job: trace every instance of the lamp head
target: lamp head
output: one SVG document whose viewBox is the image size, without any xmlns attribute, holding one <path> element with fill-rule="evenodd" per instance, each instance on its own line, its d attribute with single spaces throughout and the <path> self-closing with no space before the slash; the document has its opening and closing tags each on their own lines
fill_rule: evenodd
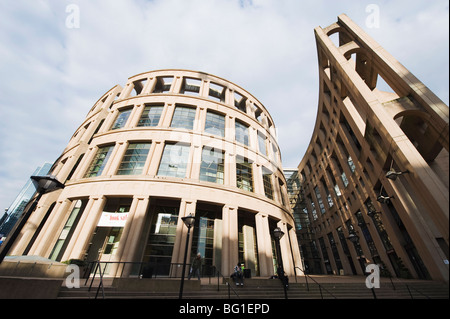
<svg viewBox="0 0 450 319">
<path fill-rule="evenodd" d="M 398 176 L 409 173 L 409 171 L 408 170 L 401 172 L 396 172 L 395 170 L 391 170 L 387 172 L 385 176 L 387 178 L 395 181 L 396 180 Z"/>
<path fill-rule="evenodd" d="M 284 236 L 284 232 L 278 227 L 274 229 L 273 233 L 275 238 L 279 240 L 280 239 Z"/>
<path fill-rule="evenodd" d="M 389 203 L 390 199 L 394 197 L 390 196 L 389 197 L 387 196 L 379 195 L 377 198 L 377 200 L 378 202 L 386 204 Z"/>
<path fill-rule="evenodd" d="M 38 192 L 45 193 L 51 192 L 59 189 L 63 189 L 65 185 L 57 180 L 55 176 L 49 175 L 45 176 L 32 176 L 30 177 L 32 181 Z"/>
<path fill-rule="evenodd" d="M 356 243 L 359 241 L 359 237 L 358 234 L 357 236 L 355 232 L 351 232 L 347 238 L 349 240 L 353 243 L 355 244 Z"/>
<path fill-rule="evenodd" d="M 195 221 L 195 216 L 191 215 L 193 214 L 188 214 L 190 215 L 181 218 L 186 226 L 189 228 L 193 226 Z"/>
</svg>

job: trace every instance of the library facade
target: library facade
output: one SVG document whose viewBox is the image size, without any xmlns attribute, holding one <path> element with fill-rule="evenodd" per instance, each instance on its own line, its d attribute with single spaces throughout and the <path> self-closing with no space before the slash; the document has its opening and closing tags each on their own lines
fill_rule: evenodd
<svg viewBox="0 0 450 319">
<path fill-rule="evenodd" d="M 132 76 L 124 87 L 116 86 L 102 96 L 89 112 L 60 157 L 52 167 L 51 174 L 65 184 L 65 189 L 44 195 L 24 230 L 20 241 L 14 248 L 13 255 L 36 255 L 58 261 L 75 259 L 104 262 L 107 276 L 140 276 L 144 268 L 151 269 L 151 276 L 179 276 L 185 250 L 188 229 L 182 222 L 183 216 L 194 215 L 196 219 L 188 244 L 192 257 L 200 253 L 203 258 L 203 275 L 212 274 L 216 269 L 226 277 L 239 262 L 254 276 L 270 276 L 275 274 L 278 266 L 276 257 L 281 254 L 286 274 L 293 275 L 295 266 L 301 263 L 292 214 L 289 205 L 285 178 L 282 171 L 280 153 L 273 121 L 266 109 L 255 97 L 240 87 L 224 79 L 201 72 L 182 70 L 160 70 Z M 280 228 L 285 234 L 279 243 L 279 254 L 273 233 L 274 228 Z"/>
</svg>

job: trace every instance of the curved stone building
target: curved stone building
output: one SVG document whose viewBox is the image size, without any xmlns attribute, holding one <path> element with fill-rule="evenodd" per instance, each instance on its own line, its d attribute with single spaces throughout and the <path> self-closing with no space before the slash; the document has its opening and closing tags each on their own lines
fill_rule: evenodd
<svg viewBox="0 0 450 319">
<path fill-rule="evenodd" d="M 293 219 L 287 198 L 286 181 L 282 171 L 280 153 L 273 121 L 268 111 L 255 97 L 240 87 L 224 79 L 201 72 L 181 70 L 161 70 L 136 75 L 130 78 L 124 87 L 117 85 L 104 94 L 91 109 L 52 168 L 51 174 L 66 185 L 64 189 L 45 195 L 30 218 L 13 250 L 11 255 L 37 255 L 57 261 L 80 259 L 89 261 L 124 262 L 136 264 L 109 264 L 105 271 L 111 276 L 141 275 L 143 265 L 149 266 L 154 275 L 166 276 L 178 273 L 183 259 L 188 229 L 180 218 L 191 214 L 197 217 L 190 237 L 189 251 L 193 256 L 199 252 L 204 258 L 204 273 L 215 267 L 227 276 L 239 261 L 255 276 L 271 276 L 276 268 L 277 258 L 272 231 L 279 226 L 285 234 L 280 241 L 281 253 L 286 273 L 292 275 L 295 265 L 301 265 Z"/>
<path fill-rule="evenodd" d="M 424 85 L 345 15 L 340 15 L 337 22 L 328 27 L 315 29 L 319 63 L 320 89 L 317 120 L 310 144 L 298 168 L 298 175 L 301 182 L 294 208 L 301 224 L 298 233 L 306 269 L 311 273 L 342 274 L 364 274 L 366 264 L 373 263 L 382 265 L 382 275 L 405 278 L 418 278 L 448 281 L 449 264 L 449 108 Z"/>
</svg>

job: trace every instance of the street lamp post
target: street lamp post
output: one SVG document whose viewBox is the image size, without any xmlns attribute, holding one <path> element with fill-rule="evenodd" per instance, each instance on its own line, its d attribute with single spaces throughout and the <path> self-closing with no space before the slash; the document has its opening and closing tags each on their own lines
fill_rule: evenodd
<svg viewBox="0 0 450 319">
<path fill-rule="evenodd" d="M 186 265 L 187 257 L 189 242 L 190 230 L 192 226 L 193 226 L 195 221 L 195 216 L 191 215 L 187 216 L 181 218 L 188 229 L 186 240 L 186 242 L 184 258 L 182 270 L 182 275 L 179 294 L 179 299 L 182 299 L 184 283 Z"/>
<path fill-rule="evenodd" d="M 346 238 L 351 242 L 352 242 L 354 246 L 358 257 L 358 261 L 362 269 L 363 273 L 365 272 L 365 268 L 363 264 L 362 255 L 360 251 L 360 249 L 358 249 L 357 245 L 359 241 L 359 236 L 353 231 L 352 231 L 348 234 L 350 235 Z"/>
<path fill-rule="evenodd" d="M 276 240 L 277 245 L 277 249 L 278 269 L 277 268 L 278 275 L 283 285 L 285 297 L 285 299 L 288 299 L 287 292 L 287 281 L 285 277 L 283 263 L 281 254 L 280 239 L 284 236 L 284 232 L 278 227 L 274 229 L 273 233 Z"/>
<path fill-rule="evenodd" d="M 58 181 L 55 177 L 50 175 L 51 176 L 32 176 L 30 177 L 34 186 L 36 187 L 38 195 L 34 199 L 32 204 L 24 214 L 14 228 L 11 234 L 6 241 L 2 246 L 0 253 L 0 264 L 2 263 L 5 257 L 17 238 L 30 216 L 36 207 L 39 201 L 44 194 L 60 189 L 64 189 L 64 184 Z"/>
</svg>

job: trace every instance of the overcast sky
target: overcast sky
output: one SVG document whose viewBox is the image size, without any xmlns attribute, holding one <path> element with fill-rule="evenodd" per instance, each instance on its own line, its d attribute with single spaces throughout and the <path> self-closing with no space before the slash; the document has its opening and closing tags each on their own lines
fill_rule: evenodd
<svg viewBox="0 0 450 319">
<path fill-rule="evenodd" d="M 406 67 L 448 105 L 449 97 L 449 0 L 392 0 L 388 1 L 322 0 L 307 1 L 297 0 L 152 0 L 0 0 L 0 215 L 12 202 L 36 167 L 57 159 L 94 103 L 107 91 L 117 84 L 124 85 L 130 76 L 151 70 L 177 68 L 203 71 L 226 79 L 239 85 L 257 97 L 269 111 L 277 127 L 284 167 L 296 167 L 303 156 L 312 134 L 318 105 L 318 78 L 317 53 L 313 30 L 318 26 L 325 27 L 337 21 L 337 16 L 345 13 Z M 379 25 L 369 24 L 376 13 L 373 8 L 379 9 Z"/>
</svg>

